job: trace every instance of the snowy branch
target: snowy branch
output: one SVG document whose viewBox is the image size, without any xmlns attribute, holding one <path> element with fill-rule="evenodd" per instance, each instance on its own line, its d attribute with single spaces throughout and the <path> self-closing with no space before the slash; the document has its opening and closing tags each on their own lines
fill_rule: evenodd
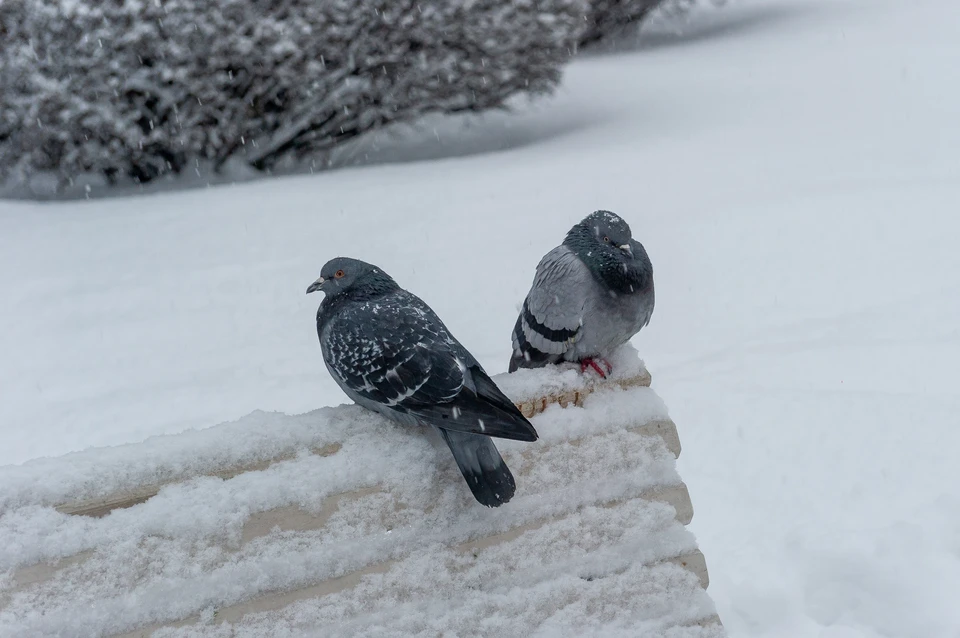
<svg viewBox="0 0 960 638">
<path fill-rule="evenodd" d="M 29 180 L 33 175 L 54 173 L 61 182 L 91 173 L 111 181 L 145 181 L 191 169 L 200 162 L 219 167 L 239 161 L 259 170 L 316 157 L 344 141 L 386 125 L 430 114 L 503 108 L 517 94 L 544 95 L 554 88 L 586 25 L 587 0 L 310 0 L 218 0 L 212 3 L 183 0 L 97 2 L 87 0 L 6 0 L 0 3 L 0 95 L 0 180 Z"/>
</svg>

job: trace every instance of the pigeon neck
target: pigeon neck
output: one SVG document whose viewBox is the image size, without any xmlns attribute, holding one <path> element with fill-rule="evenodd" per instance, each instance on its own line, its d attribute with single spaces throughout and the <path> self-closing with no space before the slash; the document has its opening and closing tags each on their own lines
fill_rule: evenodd
<svg viewBox="0 0 960 638">
<path fill-rule="evenodd" d="M 364 300 L 376 298 L 382 295 L 400 289 L 396 283 L 390 276 L 378 269 L 375 269 L 360 276 L 354 284 L 342 294 L 350 299 L 355 300 Z"/>
<path fill-rule="evenodd" d="M 651 273 L 650 263 L 642 246 L 637 242 L 631 242 L 634 250 L 634 259 L 625 259 L 618 249 L 609 247 L 597 241 L 591 229 L 577 224 L 569 231 L 563 243 L 586 265 L 595 279 L 608 288 L 620 294 L 629 294 L 643 291 L 647 286 Z"/>
<path fill-rule="evenodd" d="M 381 271 L 377 270 L 363 275 L 349 288 L 334 294 L 325 296 L 319 307 L 317 315 L 318 329 L 322 329 L 326 322 L 342 308 L 352 302 L 372 300 L 400 289 L 393 279 Z"/>
</svg>

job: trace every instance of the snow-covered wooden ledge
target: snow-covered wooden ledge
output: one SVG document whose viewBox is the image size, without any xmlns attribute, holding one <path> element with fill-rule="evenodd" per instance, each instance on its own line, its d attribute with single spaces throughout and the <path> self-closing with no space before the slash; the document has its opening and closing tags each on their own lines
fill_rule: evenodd
<svg viewBox="0 0 960 638">
<path fill-rule="evenodd" d="M 279 627 L 293 635 L 320 629 L 323 635 L 519 635 L 553 627 L 558 635 L 582 635 L 603 627 L 637 635 L 720 636 L 724 633 L 707 593 L 707 566 L 686 526 L 694 515 L 689 495 L 674 466 L 680 447 L 676 429 L 634 350 L 627 347 L 614 357 L 614 374 L 606 381 L 568 369 L 525 371 L 494 378 L 532 420 L 541 437 L 535 444 L 496 440 L 518 483 L 517 494 L 509 504 L 492 511 L 475 503 L 440 438 L 394 426 L 355 406 L 328 408 L 297 416 L 259 412 L 232 423 L 132 445 L 100 449 L 0 469 L 0 616 L 0 626 L 14 635 L 276 635 Z"/>
</svg>

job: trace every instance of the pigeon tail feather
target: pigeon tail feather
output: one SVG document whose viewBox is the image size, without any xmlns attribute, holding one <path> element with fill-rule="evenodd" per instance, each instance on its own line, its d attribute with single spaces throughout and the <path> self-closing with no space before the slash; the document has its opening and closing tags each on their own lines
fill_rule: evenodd
<svg viewBox="0 0 960 638">
<path fill-rule="evenodd" d="M 516 490 L 515 479 L 491 439 L 487 436 L 454 431 L 438 428 L 443 438 L 449 447 L 462 474 L 477 501 L 486 507 L 497 507 L 510 501 Z"/>
<path fill-rule="evenodd" d="M 451 402 L 439 404 L 406 406 L 402 403 L 397 405 L 395 409 L 402 410 L 424 423 L 448 430 L 528 442 L 536 441 L 538 437 L 536 430 L 509 398 L 504 395 L 479 365 L 472 365 L 466 371 L 464 377 L 465 385 Z"/>
<path fill-rule="evenodd" d="M 502 421 L 510 423 L 509 433 L 499 437 L 530 442 L 538 440 L 538 435 L 532 424 L 523 415 L 512 400 L 507 397 L 492 380 L 479 366 L 470 367 L 471 377 L 476 389 L 477 397 L 494 409 Z"/>
</svg>

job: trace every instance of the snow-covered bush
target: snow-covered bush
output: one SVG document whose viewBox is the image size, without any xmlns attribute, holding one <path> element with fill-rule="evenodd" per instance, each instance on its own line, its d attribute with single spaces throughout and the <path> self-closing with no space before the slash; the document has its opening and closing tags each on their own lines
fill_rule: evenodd
<svg viewBox="0 0 960 638">
<path fill-rule="evenodd" d="M 0 180 L 22 182 L 40 174 L 54 174 L 60 182 L 91 172 L 113 182 L 129 179 L 145 182 L 165 174 L 239 161 L 259 170 L 313 156 L 376 127 L 433 112 L 449 113 L 501 108 L 512 95 L 548 93 L 558 81 L 562 64 L 574 51 L 585 26 L 586 0 L 0 0 Z"/>
<path fill-rule="evenodd" d="M 655 10 L 660 10 L 675 13 L 682 13 L 691 7 L 698 0 L 590 0 L 590 8 L 587 18 L 587 26 L 581 37 L 580 46 L 586 46 L 595 43 L 607 36 L 621 32 L 624 28 L 641 23 L 645 19 Z"/>
</svg>

